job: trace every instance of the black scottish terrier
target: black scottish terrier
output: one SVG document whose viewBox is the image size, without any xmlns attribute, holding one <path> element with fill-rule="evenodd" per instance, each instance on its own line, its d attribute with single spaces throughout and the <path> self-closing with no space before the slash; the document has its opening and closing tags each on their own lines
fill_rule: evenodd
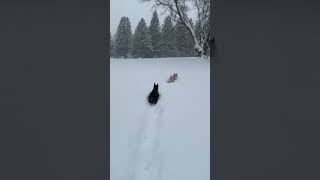
<svg viewBox="0 0 320 180">
<path fill-rule="evenodd" d="M 160 94 L 159 93 L 158 89 L 159 85 L 154 83 L 153 89 L 150 93 L 148 97 L 148 102 L 152 105 L 154 105 L 158 102 Z"/>
</svg>

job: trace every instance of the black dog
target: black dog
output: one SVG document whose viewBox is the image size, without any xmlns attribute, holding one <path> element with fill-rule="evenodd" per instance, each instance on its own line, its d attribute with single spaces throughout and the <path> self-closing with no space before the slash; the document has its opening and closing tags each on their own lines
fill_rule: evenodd
<svg viewBox="0 0 320 180">
<path fill-rule="evenodd" d="M 160 95 L 158 91 L 158 90 L 159 85 L 157 83 L 157 85 L 154 83 L 153 89 L 150 93 L 148 97 L 148 101 L 151 105 L 155 105 L 158 101 Z"/>
</svg>

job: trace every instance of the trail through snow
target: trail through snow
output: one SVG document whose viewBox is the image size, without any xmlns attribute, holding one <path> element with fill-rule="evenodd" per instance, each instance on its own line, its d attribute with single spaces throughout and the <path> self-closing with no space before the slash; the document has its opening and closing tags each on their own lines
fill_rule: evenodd
<svg viewBox="0 0 320 180">
<path fill-rule="evenodd" d="M 210 175 L 210 83 L 209 79 L 210 72 L 209 61 L 195 58 L 157 58 L 155 59 L 112 59 L 110 66 L 110 103 L 110 179 L 117 180 L 210 180 Z M 147 101 L 147 96 L 152 89 L 153 83 L 159 83 L 159 88 L 160 98 L 158 102 L 155 106 L 151 106 Z M 178 73 L 179 78 L 173 83 L 167 83 L 169 75 L 174 73 Z"/>
<path fill-rule="evenodd" d="M 157 104 L 153 106 L 147 104 L 146 110 L 142 116 L 139 130 L 135 138 L 129 145 L 131 152 L 129 156 L 129 164 L 128 162 L 129 175 L 128 180 L 162 180 L 163 159 L 160 148 L 161 142 L 160 143 L 161 135 L 161 129 L 163 125 L 164 118 L 163 120 L 162 116 L 165 109 L 167 88 L 168 84 L 164 82 L 159 85 L 160 98 Z"/>
</svg>

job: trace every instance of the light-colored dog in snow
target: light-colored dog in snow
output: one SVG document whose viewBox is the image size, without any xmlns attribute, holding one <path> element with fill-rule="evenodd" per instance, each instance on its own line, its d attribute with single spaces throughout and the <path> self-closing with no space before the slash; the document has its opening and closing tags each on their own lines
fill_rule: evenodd
<svg viewBox="0 0 320 180">
<path fill-rule="evenodd" d="M 176 73 L 172 74 L 174 75 L 170 75 L 169 80 L 168 78 L 167 83 L 171 83 L 175 82 L 178 78 L 178 74 Z"/>
</svg>

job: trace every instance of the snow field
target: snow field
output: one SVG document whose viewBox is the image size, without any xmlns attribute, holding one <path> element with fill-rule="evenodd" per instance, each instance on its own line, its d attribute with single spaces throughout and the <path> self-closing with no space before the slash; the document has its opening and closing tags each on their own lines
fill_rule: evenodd
<svg viewBox="0 0 320 180">
<path fill-rule="evenodd" d="M 110 97 L 111 102 L 110 115 L 110 164 L 111 180 L 210 180 L 210 68 L 209 60 L 193 58 L 160 58 L 158 59 L 111 59 L 110 66 L 111 75 L 110 84 L 111 82 Z M 147 102 L 147 95 L 152 89 L 154 83 L 159 83 L 159 92 L 161 96 L 158 102 L 155 106 L 150 106 Z M 178 73 L 178 80 L 174 83 L 166 84 L 169 74 Z"/>
</svg>

